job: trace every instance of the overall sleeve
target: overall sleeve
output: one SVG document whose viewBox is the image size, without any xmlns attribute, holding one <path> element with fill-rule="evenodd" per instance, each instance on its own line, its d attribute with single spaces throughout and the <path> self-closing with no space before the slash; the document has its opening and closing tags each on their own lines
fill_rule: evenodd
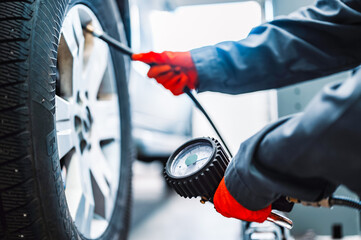
<svg viewBox="0 0 361 240">
<path fill-rule="evenodd" d="M 228 190 L 239 203 L 251 210 L 256 210 L 264 208 L 281 196 L 289 196 L 308 201 L 318 201 L 332 193 L 338 185 L 343 184 L 361 197 L 361 123 L 361 70 L 358 70 L 352 77 L 341 84 L 332 84 L 325 87 L 311 102 L 303 113 L 287 117 L 267 126 L 261 131 L 246 141 L 242 143 L 237 155 L 234 157 L 226 171 L 225 182 Z"/>
<path fill-rule="evenodd" d="M 318 0 L 314 6 L 302 9 L 290 15 L 262 25 L 253 29 L 246 39 L 236 42 L 223 42 L 216 45 L 192 50 L 191 53 L 197 69 L 199 82 L 198 92 L 212 91 L 235 94 L 280 87 L 353 68 L 359 65 L 361 57 L 361 0 Z"/>
</svg>

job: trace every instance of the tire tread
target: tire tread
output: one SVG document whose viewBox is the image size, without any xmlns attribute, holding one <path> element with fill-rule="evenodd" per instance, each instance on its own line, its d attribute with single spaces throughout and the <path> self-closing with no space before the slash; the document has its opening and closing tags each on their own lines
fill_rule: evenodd
<svg viewBox="0 0 361 240">
<path fill-rule="evenodd" d="M 38 240 L 47 239 L 81 239 L 73 223 L 67 207 L 59 164 L 56 151 L 50 156 L 43 157 L 35 156 L 33 151 L 37 143 L 32 134 L 35 128 L 40 126 L 39 122 L 34 123 L 34 116 L 42 116 L 41 113 L 46 113 L 49 120 L 55 113 L 55 98 L 57 55 L 56 51 L 59 40 L 60 25 L 62 21 L 66 6 L 69 4 L 70 0 L 0 0 L 0 239 L 34 239 Z M 46 170 L 41 165 L 43 160 L 49 161 Z M 57 201 L 47 201 L 47 194 L 51 195 L 52 199 Z M 51 192 L 40 191 L 41 186 Z M 51 21 L 44 21 L 41 19 L 48 19 L 51 15 Z M 44 211 L 44 209 L 53 209 L 57 211 Z M 126 234 L 126 229 L 122 232 Z"/>
<path fill-rule="evenodd" d="M 4 0 L 0 2 L 0 215 L 5 217 L 0 217 L 0 239 L 44 239 L 44 233 L 37 232 L 33 226 L 41 222 L 38 197 L 36 195 L 36 184 L 33 173 L 33 165 L 30 154 L 29 156 L 31 139 L 29 129 L 30 120 L 29 117 L 29 87 L 27 82 L 29 73 L 29 65 L 27 57 L 30 52 L 31 25 L 33 20 L 35 0 L 20 0 L 16 1 Z"/>
</svg>

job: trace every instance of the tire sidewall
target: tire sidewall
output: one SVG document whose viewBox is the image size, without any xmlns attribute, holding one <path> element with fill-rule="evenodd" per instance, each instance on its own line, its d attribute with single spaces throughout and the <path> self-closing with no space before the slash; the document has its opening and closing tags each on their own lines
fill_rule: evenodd
<svg viewBox="0 0 361 240">
<path fill-rule="evenodd" d="M 84 4 L 92 10 L 100 22 L 104 30 L 119 40 L 124 40 L 124 34 L 119 13 L 113 0 L 73 0 L 68 3 L 64 1 L 47 0 L 38 2 L 38 13 L 34 28 L 35 29 L 32 40 L 32 50 L 30 58 L 30 68 L 34 70 L 29 73 L 29 93 L 31 100 L 30 105 L 32 144 L 28 149 L 32 152 L 37 183 L 38 194 L 46 230 L 51 239 L 73 239 L 84 238 L 77 230 L 68 209 L 63 186 L 56 142 L 55 115 L 55 81 L 56 53 L 59 41 L 61 27 L 65 15 L 75 4 Z M 110 48 L 111 55 L 114 65 L 119 101 L 121 125 L 121 164 L 118 197 L 114 207 L 113 214 L 107 229 L 100 239 L 126 239 L 129 217 L 130 191 L 132 152 L 130 117 L 126 62 L 124 56 Z M 46 9 L 54 10 L 54 4 L 58 7 L 57 12 L 53 14 Z"/>
</svg>

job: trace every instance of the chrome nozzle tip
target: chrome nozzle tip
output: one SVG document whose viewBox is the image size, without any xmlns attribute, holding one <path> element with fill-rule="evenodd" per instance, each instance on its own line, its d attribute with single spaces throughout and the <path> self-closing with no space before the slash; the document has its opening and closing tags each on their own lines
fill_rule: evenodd
<svg viewBox="0 0 361 240">
<path fill-rule="evenodd" d="M 84 29 L 89 32 L 96 36 L 100 36 L 104 33 L 103 32 L 95 28 L 90 23 L 86 25 Z"/>
</svg>

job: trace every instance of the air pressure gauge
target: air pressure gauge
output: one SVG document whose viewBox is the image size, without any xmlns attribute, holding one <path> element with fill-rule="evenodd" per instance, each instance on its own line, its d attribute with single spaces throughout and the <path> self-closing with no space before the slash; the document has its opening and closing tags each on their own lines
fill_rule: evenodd
<svg viewBox="0 0 361 240">
<path fill-rule="evenodd" d="M 213 197 L 216 190 L 223 177 L 229 162 L 228 156 L 219 142 L 212 138 L 197 138 L 187 142 L 181 146 L 171 155 L 166 164 L 164 175 L 167 182 L 179 195 L 186 198 L 201 197 L 201 202 L 204 203 L 207 201 L 213 202 Z M 287 229 L 291 229 L 293 225 L 292 221 L 276 212 L 272 211 L 268 217 L 267 220 Z"/>
<path fill-rule="evenodd" d="M 167 163 L 164 172 L 166 180 L 173 189 L 180 195 L 187 198 L 198 197 L 198 196 L 202 197 L 202 201 L 212 201 L 213 196 L 223 176 L 229 162 L 229 158 L 223 148 L 217 140 L 209 138 L 196 138 L 182 145 L 172 154 Z"/>
</svg>

